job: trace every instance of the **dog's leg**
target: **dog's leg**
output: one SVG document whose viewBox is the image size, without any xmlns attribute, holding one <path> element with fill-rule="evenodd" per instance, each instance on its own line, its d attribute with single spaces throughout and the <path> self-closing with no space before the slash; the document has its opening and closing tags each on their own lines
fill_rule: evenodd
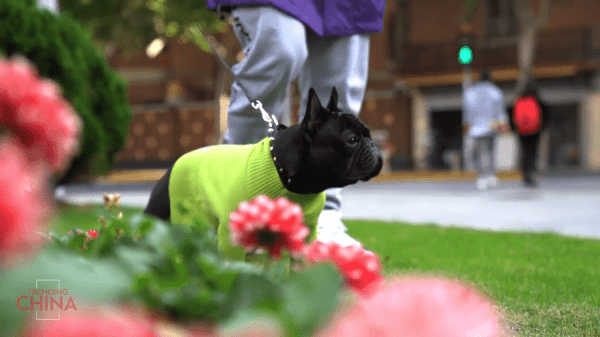
<svg viewBox="0 0 600 337">
<path fill-rule="evenodd" d="M 148 203 L 144 211 L 145 214 L 151 215 L 166 221 L 170 219 L 170 205 L 168 185 L 171 172 L 171 168 L 169 168 L 162 178 L 161 177 L 152 190 Z"/>
</svg>

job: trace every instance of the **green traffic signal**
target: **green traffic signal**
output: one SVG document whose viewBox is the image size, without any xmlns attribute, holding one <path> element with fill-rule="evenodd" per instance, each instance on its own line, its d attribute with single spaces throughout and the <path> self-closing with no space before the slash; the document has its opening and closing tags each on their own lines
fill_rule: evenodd
<svg viewBox="0 0 600 337">
<path fill-rule="evenodd" d="M 473 53 L 470 47 L 465 45 L 461 47 L 459 51 L 458 58 L 459 63 L 464 64 L 462 65 L 470 64 L 472 61 L 473 57 Z"/>
</svg>

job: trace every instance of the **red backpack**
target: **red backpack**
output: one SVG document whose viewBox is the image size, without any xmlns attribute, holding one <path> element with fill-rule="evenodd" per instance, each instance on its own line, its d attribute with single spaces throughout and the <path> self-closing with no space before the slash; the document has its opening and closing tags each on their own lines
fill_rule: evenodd
<svg viewBox="0 0 600 337">
<path fill-rule="evenodd" d="M 513 111 L 513 120 L 519 134 L 524 135 L 530 135 L 539 132 L 542 126 L 542 113 L 540 105 L 537 99 L 533 96 L 525 96 L 519 98 L 515 103 Z"/>
</svg>

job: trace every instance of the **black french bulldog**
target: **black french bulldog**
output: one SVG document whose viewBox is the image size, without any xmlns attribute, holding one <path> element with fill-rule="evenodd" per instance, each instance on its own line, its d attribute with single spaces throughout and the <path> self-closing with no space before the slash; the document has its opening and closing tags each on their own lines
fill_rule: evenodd
<svg viewBox="0 0 600 337">
<path fill-rule="evenodd" d="M 219 247 L 233 258 L 243 258 L 243 251 L 232 246 L 229 240 L 228 217 L 241 201 L 248 200 L 262 194 L 274 198 L 282 196 L 300 205 L 303 210 L 304 222 L 311 230 L 311 238 L 315 238 L 317 220 L 325 201 L 324 190 L 333 187 L 343 187 L 360 181 L 366 181 L 378 175 L 382 167 L 382 155 L 372 141 L 369 129 L 352 114 L 344 113 L 337 108 L 338 95 L 334 86 L 327 107 L 322 107 L 314 89 L 310 88 L 306 113 L 301 123 L 288 127 L 279 124 L 277 135 L 272 142 L 267 138 L 258 143 L 249 145 L 218 145 L 192 151 L 179 158 L 154 187 L 144 213 L 175 223 L 191 224 L 193 215 L 200 215 L 218 230 Z"/>
</svg>

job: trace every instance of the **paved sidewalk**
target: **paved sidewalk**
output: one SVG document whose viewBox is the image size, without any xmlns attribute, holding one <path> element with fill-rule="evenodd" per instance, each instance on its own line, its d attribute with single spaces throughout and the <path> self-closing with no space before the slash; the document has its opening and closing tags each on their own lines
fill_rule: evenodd
<svg viewBox="0 0 600 337">
<path fill-rule="evenodd" d="M 417 182 L 364 184 L 347 187 L 343 192 L 342 208 L 345 218 L 375 219 L 395 221 L 401 220 L 419 223 L 435 223 L 493 230 L 542 231 L 552 231 L 568 235 L 600 238 L 600 178 L 565 178 L 543 178 L 538 188 L 533 189 L 523 187 L 519 181 L 501 181 L 497 188 L 484 191 L 476 190 L 474 182 Z"/>
<path fill-rule="evenodd" d="M 600 238 L 600 176 L 578 177 L 548 177 L 540 180 L 539 188 L 531 189 L 522 187 L 520 182 L 510 177 L 499 182 L 498 188 L 479 192 L 468 176 L 451 179 L 445 176 L 436 180 L 410 179 L 403 181 L 389 181 L 381 180 L 377 182 L 361 183 L 344 188 L 342 193 L 343 199 L 342 208 L 345 219 L 372 219 L 421 223 L 437 223 L 443 225 L 453 225 L 492 230 L 553 231 L 569 235 Z M 122 204 L 143 207 L 147 202 L 153 182 L 123 184 L 107 183 L 68 186 L 57 193 L 65 200 L 78 203 L 102 203 L 102 192 L 113 193 L 120 193 Z"/>
</svg>

